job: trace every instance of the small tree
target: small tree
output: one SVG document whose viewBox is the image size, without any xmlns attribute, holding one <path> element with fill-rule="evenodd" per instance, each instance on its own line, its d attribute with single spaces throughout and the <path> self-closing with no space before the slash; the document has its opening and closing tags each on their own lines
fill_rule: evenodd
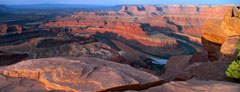
<svg viewBox="0 0 240 92">
<path fill-rule="evenodd" d="M 240 79 L 240 45 L 238 45 L 237 48 L 239 52 L 238 52 L 237 56 L 237 60 L 233 61 L 229 66 L 226 72 L 226 75 L 231 78 L 238 79 Z"/>
</svg>

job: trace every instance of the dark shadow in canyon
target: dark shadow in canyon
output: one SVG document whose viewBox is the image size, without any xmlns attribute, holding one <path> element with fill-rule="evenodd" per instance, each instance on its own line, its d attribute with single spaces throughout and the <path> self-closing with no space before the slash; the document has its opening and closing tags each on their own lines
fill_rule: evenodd
<svg viewBox="0 0 240 92">
<path fill-rule="evenodd" d="M 38 43 L 36 46 L 38 48 L 47 48 L 58 47 L 65 44 L 70 44 L 75 42 L 81 45 L 86 44 L 93 42 L 97 42 L 97 40 L 93 38 L 78 37 L 73 37 L 75 36 L 71 37 L 71 39 L 60 39 L 52 38 L 44 39 L 39 42 Z"/>
<path fill-rule="evenodd" d="M 0 66 L 5 66 L 14 64 L 20 62 L 28 57 L 28 54 L 22 53 L 16 53 L 6 52 L 0 51 Z"/>
<path fill-rule="evenodd" d="M 56 33 L 52 32 L 53 31 L 41 30 L 36 30 L 38 31 L 24 32 L 19 33 L 17 32 L 11 33 L 4 35 L 0 35 L 0 40 L 1 38 L 0 42 L 0 46 L 14 45 L 18 45 L 28 41 L 32 38 L 47 37 L 51 37 L 56 36 Z"/>
<path fill-rule="evenodd" d="M 99 40 L 101 42 L 107 44 L 113 49 L 117 50 L 118 51 L 122 50 L 116 46 L 109 38 L 103 36 L 101 33 L 98 32 L 92 36 L 95 36 L 93 37 Z"/>
<path fill-rule="evenodd" d="M 151 36 L 152 35 L 156 35 L 157 33 L 161 33 L 173 38 L 180 39 L 186 41 L 188 43 L 193 43 L 191 44 L 197 45 L 197 46 L 202 48 L 202 44 L 195 43 L 191 41 L 190 42 L 190 38 L 186 36 L 182 36 L 175 33 L 174 30 L 170 29 L 172 28 L 164 27 L 156 26 L 152 26 L 148 23 L 143 23 L 142 22 L 141 27 L 147 34 Z"/>
<path fill-rule="evenodd" d="M 162 58 L 163 59 L 167 59 L 172 56 L 172 55 L 164 53 L 160 54 L 155 54 L 148 52 L 151 50 L 149 49 L 155 48 L 161 48 L 161 49 L 159 49 L 159 51 L 160 53 L 162 48 L 162 50 L 167 50 L 165 49 L 171 50 L 175 50 L 170 48 L 172 47 L 166 46 L 159 47 L 153 46 L 147 46 L 142 44 L 135 40 L 131 39 L 127 39 L 123 37 L 119 36 L 118 35 L 118 34 L 110 32 L 106 32 L 102 33 L 98 32 L 95 34 L 94 35 L 100 38 L 109 39 L 113 39 L 121 42 L 127 45 L 132 48 L 134 48 L 134 49 L 146 54 L 156 57 Z M 194 48 L 189 45 L 178 41 L 180 43 L 180 47 L 184 47 L 188 48 L 187 52 L 186 50 L 184 54 L 192 54 L 196 52 L 195 48 Z M 111 45 L 112 45 L 112 42 L 106 44 Z"/>
<path fill-rule="evenodd" d="M 177 27 L 178 31 L 182 33 L 183 29 L 182 26 L 179 25 L 171 21 L 170 20 L 169 18 L 165 17 L 164 18 L 165 20 L 168 24 L 173 25 Z"/>
<path fill-rule="evenodd" d="M 138 6 L 137 9 L 139 11 L 145 11 L 145 8 L 140 6 Z"/>
</svg>

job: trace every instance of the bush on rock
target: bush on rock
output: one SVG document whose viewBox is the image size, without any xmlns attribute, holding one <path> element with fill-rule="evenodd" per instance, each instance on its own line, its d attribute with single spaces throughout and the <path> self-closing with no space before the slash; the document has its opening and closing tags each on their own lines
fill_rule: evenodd
<svg viewBox="0 0 240 92">
<path fill-rule="evenodd" d="M 226 72 L 227 77 L 228 77 L 236 79 L 240 79 L 240 46 L 239 44 L 237 48 L 239 52 L 237 55 L 237 60 L 233 61 L 229 66 Z"/>
</svg>

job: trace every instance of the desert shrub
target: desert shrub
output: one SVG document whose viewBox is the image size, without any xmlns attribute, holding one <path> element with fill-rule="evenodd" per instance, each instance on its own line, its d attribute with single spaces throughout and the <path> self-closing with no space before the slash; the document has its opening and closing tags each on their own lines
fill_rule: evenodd
<svg viewBox="0 0 240 92">
<path fill-rule="evenodd" d="M 238 52 L 237 56 L 237 60 L 233 61 L 229 66 L 226 72 L 227 77 L 233 78 L 236 79 L 240 79 L 240 45 L 238 45 L 237 48 L 239 52 Z"/>
<path fill-rule="evenodd" d="M 238 61 L 233 61 L 229 66 L 227 70 L 226 75 L 231 78 L 239 79 L 240 77 L 240 60 L 236 60 Z"/>
</svg>

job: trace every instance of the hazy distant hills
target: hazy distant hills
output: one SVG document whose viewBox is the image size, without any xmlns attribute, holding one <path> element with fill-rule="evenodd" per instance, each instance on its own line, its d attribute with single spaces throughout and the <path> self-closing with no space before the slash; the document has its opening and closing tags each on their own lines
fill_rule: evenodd
<svg viewBox="0 0 240 92">
<path fill-rule="evenodd" d="M 74 5 L 68 4 L 33 4 L 31 5 L 7 5 L 7 7 L 17 9 L 78 9 L 93 10 L 120 10 L 121 8 L 121 6 L 117 6 L 105 5 L 76 5 L 72 4 Z"/>
<path fill-rule="evenodd" d="M 3 5 L 0 5 L 0 16 L 6 16 L 12 14 L 10 13 L 9 12 L 9 8 Z"/>
<path fill-rule="evenodd" d="M 0 11 L 6 11 L 8 8 L 4 5 L 0 5 Z"/>
</svg>

